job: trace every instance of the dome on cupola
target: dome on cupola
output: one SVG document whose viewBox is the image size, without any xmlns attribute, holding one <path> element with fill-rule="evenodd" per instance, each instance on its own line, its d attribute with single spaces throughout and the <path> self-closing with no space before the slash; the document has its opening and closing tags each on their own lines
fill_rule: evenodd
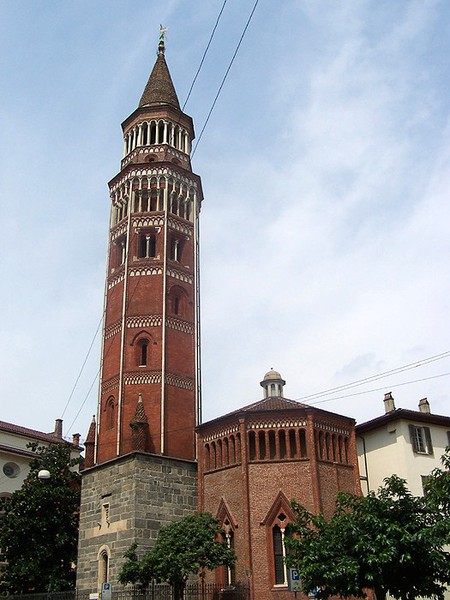
<svg viewBox="0 0 450 600">
<path fill-rule="evenodd" d="M 264 398 L 275 397 L 283 397 L 283 387 L 286 382 L 282 378 L 280 373 L 276 371 L 271 368 L 264 376 L 263 381 L 260 382 L 260 384 L 264 389 Z"/>
</svg>

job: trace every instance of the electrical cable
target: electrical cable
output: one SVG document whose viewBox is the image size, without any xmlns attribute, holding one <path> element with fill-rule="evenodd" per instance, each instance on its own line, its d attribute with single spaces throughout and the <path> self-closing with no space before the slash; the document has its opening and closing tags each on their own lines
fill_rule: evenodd
<svg viewBox="0 0 450 600">
<path fill-rule="evenodd" d="M 224 1 L 209 39 L 208 43 L 204 52 L 198 68 L 191 85 L 185 101 L 182 107 L 183 113 L 186 106 L 191 95 L 192 91 L 202 67 L 213 38 L 219 22 L 224 9 L 226 5 L 228 0 L 224 0 Z"/>
<path fill-rule="evenodd" d="M 343 396 L 339 396 L 311 402 L 310 405 L 315 405 L 333 401 L 338 400 L 344 399 L 369 393 L 381 391 L 385 390 L 385 387 L 362 391 L 361 391 L 350 394 L 347 394 Z M 450 372 L 440 374 L 419 379 L 415 380 L 408 381 L 396 384 L 390 385 L 389 388 L 395 388 L 403 386 L 430 380 L 448 376 L 450 375 Z"/>
<path fill-rule="evenodd" d="M 80 406 L 72 422 L 66 431 L 71 430 L 82 410 L 87 401 L 92 389 L 98 378 L 101 370 L 101 365 L 96 373 L 86 394 L 83 401 Z M 140 272 L 136 280 L 136 285 L 127 299 L 126 304 L 127 309 L 136 291 L 142 276 Z M 128 245 L 127 254 L 134 240 L 137 235 L 135 231 L 133 231 L 132 236 Z M 112 346 L 112 340 L 110 344 L 105 351 L 103 357 L 103 361 L 107 356 Z M 99 325 L 97 329 L 96 336 L 103 319 L 106 311 L 104 311 Z M 91 345 L 92 348 L 93 341 Z"/>
<path fill-rule="evenodd" d="M 307 400 L 329 395 L 336 392 L 341 391 L 362 385 L 396 374 L 409 370 L 423 366 L 450 356 L 450 350 L 442 353 L 399 367 L 374 375 L 345 384 L 319 392 L 301 397 L 297 400 L 300 401 Z"/>
<path fill-rule="evenodd" d="M 202 138 L 203 134 L 205 130 L 220 94 L 232 66 L 240 47 L 248 28 L 251 20 L 258 4 L 260 0 L 256 0 L 252 10 L 242 33 L 231 60 L 220 85 L 213 102 L 208 114 L 205 122 L 191 154 L 191 159 L 195 154 L 196 150 Z"/>
<path fill-rule="evenodd" d="M 62 419 L 64 416 L 71 400 L 77 385 L 82 374 L 87 361 L 99 331 L 101 325 L 103 321 L 103 314 L 102 314 L 95 333 L 88 350 L 83 363 L 76 379 L 69 396 L 61 416 Z"/>
</svg>

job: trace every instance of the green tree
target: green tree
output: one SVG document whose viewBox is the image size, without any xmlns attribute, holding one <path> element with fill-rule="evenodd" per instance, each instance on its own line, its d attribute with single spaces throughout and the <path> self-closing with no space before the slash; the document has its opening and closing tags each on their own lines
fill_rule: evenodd
<svg viewBox="0 0 450 600">
<path fill-rule="evenodd" d="M 126 560 L 119 575 L 119 580 L 122 584 L 131 583 L 147 586 L 152 579 L 161 582 L 167 582 L 172 586 L 175 600 L 182 598 L 187 579 L 192 574 L 198 574 L 203 577 L 206 570 L 212 570 L 222 565 L 231 566 L 235 563 L 234 551 L 227 546 L 226 542 L 219 539 L 221 533 L 218 522 L 210 513 L 202 513 L 187 516 L 180 520 L 161 528 L 159 532 L 155 546 L 139 560 L 136 553 L 136 544 L 132 545 L 125 555 Z"/>
<path fill-rule="evenodd" d="M 69 444 L 50 444 L 47 448 L 33 443 L 28 446 L 37 454 L 30 465 L 31 469 L 22 487 L 13 493 L 5 509 L 5 513 L 0 523 L 0 558 L 7 563 L 2 572 L 1 590 L 11 593 L 20 593 L 54 591 L 61 591 L 73 588 L 75 583 L 75 566 L 77 550 L 80 492 L 79 474 L 70 469 L 81 461 L 70 457 L 71 448 Z M 37 473 L 42 469 L 49 470 L 50 478 L 46 480 L 40 480 Z"/>
<path fill-rule="evenodd" d="M 299 569 L 305 592 L 317 591 L 318 600 L 324 600 L 332 595 L 364 597 L 367 589 L 374 589 L 378 600 L 382 600 L 388 594 L 401 600 L 412 600 L 420 596 L 432 596 L 442 600 L 446 585 L 450 583 L 450 553 L 443 548 L 449 543 L 449 514 L 448 510 L 449 472 L 444 470 L 436 470 L 430 478 L 427 497 L 414 497 L 407 488 L 405 481 L 394 475 L 388 478 L 376 494 L 372 492 L 365 497 L 342 493 L 337 496 L 335 514 L 328 520 L 321 515 L 314 515 L 297 503 L 292 502 L 296 518 L 289 528 L 286 544 L 288 552 L 287 565 Z M 444 464 L 450 465 L 448 451 L 444 458 Z M 447 513 L 443 510 L 446 505 Z"/>
</svg>

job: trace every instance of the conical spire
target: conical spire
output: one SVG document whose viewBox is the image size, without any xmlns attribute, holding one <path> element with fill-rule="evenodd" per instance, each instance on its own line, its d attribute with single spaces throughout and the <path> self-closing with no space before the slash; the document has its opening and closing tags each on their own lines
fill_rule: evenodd
<svg viewBox="0 0 450 600">
<path fill-rule="evenodd" d="M 95 443 L 96 425 L 95 416 L 94 414 L 85 442 L 85 453 L 84 468 L 88 468 L 94 466 L 94 449 Z"/>
<path fill-rule="evenodd" d="M 140 393 L 134 417 L 130 423 L 130 427 L 132 428 L 132 443 L 134 451 L 148 451 L 148 421 L 142 400 L 142 396 Z"/>
<path fill-rule="evenodd" d="M 167 65 L 164 54 L 165 49 L 163 33 L 159 42 L 157 59 L 149 78 L 139 103 L 139 108 L 143 107 L 168 104 L 180 110 L 180 105 L 177 96 Z"/>
</svg>

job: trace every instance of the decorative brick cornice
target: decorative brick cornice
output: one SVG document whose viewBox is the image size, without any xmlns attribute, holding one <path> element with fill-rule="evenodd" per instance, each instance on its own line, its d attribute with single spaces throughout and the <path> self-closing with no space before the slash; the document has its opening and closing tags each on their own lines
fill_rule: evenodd
<svg viewBox="0 0 450 600">
<path fill-rule="evenodd" d="M 206 443 L 217 439 L 227 437 L 231 435 L 239 432 L 239 425 L 233 425 L 235 426 L 230 426 L 226 428 L 217 430 L 203 437 L 203 441 Z"/>
<path fill-rule="evenodd" d="M 166 323 L 167 327 L 189 334 L 194 334 L 194 328 L 193 324 L 188 322 L 179 320 L 171 317 L 166 317 Z"/>
<path fill-rule="evenodd" d="M 193 283 L 193 279 L 192 275 L 187 274 L 180 271 L 172 268 L 168 268 L 167 271 L 167 275 L 175 279 L 177 279 L 186 283 L 191 284 Z"/>
<path fill-rule="evenodd" d="M 349 436 L 350 434 L 350 429 L 336 424 L 326 423 L 318 421 L 314 421 L 313 424 L 314 428 L 319 429 L 333 433 L 343 434 Z"/>
<path fill-rule="evenodd" d="M 169 385 L 187 390 L 192 391 L 194 388 L 194 383 L 193 379 L 188 377 L 184 377 L 168 373 L 165 377 L 165 383 Z"/>
<path fill-rule="evenodd" d="M 165 147 L 162 145 L 153 145 L 151 146 L 140 146 L 136 148 L 131 152 L 122 160 L 121 166 L 122 170 L 124 168 L 133 161 L 133 159 L 140 155 L 157 154 L 165 152 Z"/>
<path fill-rule="evenodd" d="M 115 241 L 118 238 L 125 234 L 127 229 L 127 223 L 123 222 L 111 229 L 111 241 Z"/>
<path fill-rule="evenodd" d="M 190 224 L 179 221 L 172 217 L 168 217 L 168 226 L 172 229 L 184 234 L 189 239 L 193 232 L 193 224 Z"/>
<path fill-rule="evenodd" d="M 134 228 L 157 227 L 162 227 L 164 224 L 164 215 L 158 213 L 158 215 L 135 217 L 131 220 Z"/>
<path fill-rule="evenodd" d="M 121 187 L 128 182 L 136 178 L 143 177 L 154 177 L 163 176 L 167 178 L 171 178 L 176 181 L 184 183 L 198 190 L 198 184 L 194 173 L 191 178 L 167 167 L 160 168 L 151 165 L 151 164 L 133 167 L 118 176 L 118 178 L 110 182 L 110 193 L 113 194 L 116 190 L 120 190 Z"/>
<path fill-rule="evenodd" d="M 124 375 L 124 381 L 125 385 L 155 384 L 161 384 L 161 372 L 131 372 Z"/>
<path fill-rule="evenodd" d="M 295 419 L 287 419 L 260 421 L 250 421 L 246 423 L 246 429 L 284 429 L 294 427 L 306 427 L 307 423 L 306 419 L 300 420 Z"/>
<path fill-rule="evenodd" d="M 108 339 L 112 337 L 121 331 L 121 321 L 115 321 L 117 322 L 113 323 L 106 328 L 104 333 L 105 339 Z"/>
<path fill-rule="evenodd" d="M 108 289 L 110 289 L 116 285 L 124 280 L 125 276 L 125 273 L 123 268 L 119 273 L 116 274 L 108 280 Z"/>
<path fill-rule="evenodd" d="M 107 393 L 119 387 L 119 376 L 117 375 L 103 382 L 102 387 L 102 393 Z"/>
<path fill-rule="evenodd" d="M 162 325 L 162 315 L 143 315 L 141 316 L 133 316 L 127 318 L 126 323 L 127 328 L 135 328 L 154 327 L 158 327 Z"/>
<path fill-rule="evenodd" d="M 139 276 L 154 275 L 161 275 L 162 273 L 162 268 L 160 267 L 156 267 L 145 266 L 141 267 L 134 267 L 130 268 L 129 273 L 131 277 L 136 276 L 141 277 Z"/>
</svg>

